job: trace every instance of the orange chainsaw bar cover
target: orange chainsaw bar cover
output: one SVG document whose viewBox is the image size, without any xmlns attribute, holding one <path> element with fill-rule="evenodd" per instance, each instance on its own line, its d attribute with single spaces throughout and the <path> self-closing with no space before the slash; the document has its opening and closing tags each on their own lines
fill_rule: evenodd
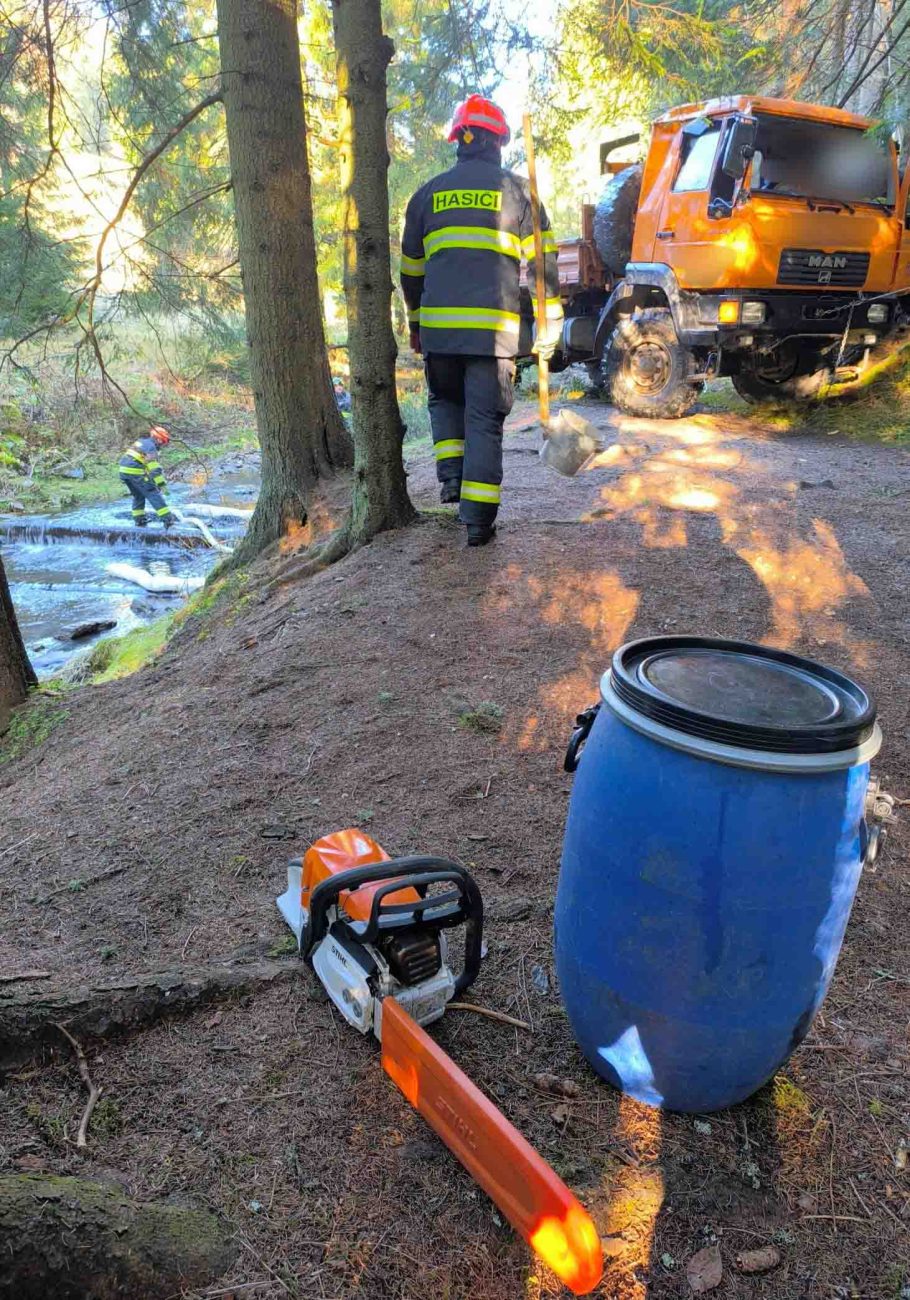
<svg viewBox="0 0 910 1300">
<path fill-rule="evenodd" d="M 392 996 L 382 1001 L 381 1041 L 382 1067 L 532 1248 L 576 1295 L 587 1295 L 600 1281 L 604 1269 L 600 1240 L 590 1216 L 554 1171 L 503 1115 L 411 1017 Z"/>
</svg>

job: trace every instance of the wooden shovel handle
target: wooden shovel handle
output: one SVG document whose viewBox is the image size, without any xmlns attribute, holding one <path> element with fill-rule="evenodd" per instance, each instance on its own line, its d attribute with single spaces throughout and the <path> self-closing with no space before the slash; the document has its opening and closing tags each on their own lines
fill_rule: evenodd
<svg viewBox="0 0 910 1300">
<path fill-rule="evenodd" d="M 531 200 L 531 211 L 535 256 L 535 301 L 538 339 L 543 339 L 546 326 L 546 299 L 545 268 L 539 198 L 531 116 L 527 112 L 523 117 L 523 129 L 529 173 Z M 538 393 L 540 418 L 545 427 L 549 424 L 550 414 L 549 387 L 549 364 L 546 358 L 538 356 Z"/>
</svg>

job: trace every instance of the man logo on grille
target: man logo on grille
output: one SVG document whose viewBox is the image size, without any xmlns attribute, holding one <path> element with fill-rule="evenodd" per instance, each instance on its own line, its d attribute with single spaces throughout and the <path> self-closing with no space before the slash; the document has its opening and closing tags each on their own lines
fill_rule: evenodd
<svg viewBox="0 0 910 1300">
<path fill-rule="evenodd" d="M 823 284 L 830 283 L 832 278 L 832 274 L 831 270 L 821 270 L 818 275 L 818 283 Z"/>
<path fill-rule="evenodd" d="M 820 253 L 810 255 L 808 259 L 808 264 L 810 268 L 838 269 L 838 270 L 846 268 L 848 264 L 848 260 L 846 256 L 842 255 L 826 255 Z"/>
</svg>

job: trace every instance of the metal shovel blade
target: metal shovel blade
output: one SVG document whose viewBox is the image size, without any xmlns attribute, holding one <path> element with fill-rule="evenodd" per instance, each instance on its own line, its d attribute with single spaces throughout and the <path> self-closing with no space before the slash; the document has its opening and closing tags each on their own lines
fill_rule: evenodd
<svg viewBox="0 0 910 1300">
<path fill-rule="evenodd" d="M 545 439 L 539 453 L 542 462 L 568 478 L 576 475 L 602 447 L 593 425 L 574 411 L 561 409 L 547 429 Z"/>
</svg>

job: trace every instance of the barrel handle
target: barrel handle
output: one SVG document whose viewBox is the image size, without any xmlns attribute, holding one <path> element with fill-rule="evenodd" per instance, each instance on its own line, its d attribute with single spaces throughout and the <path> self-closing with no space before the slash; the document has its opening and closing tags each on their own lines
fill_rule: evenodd
<svg viewBox="0 0 910 1300">
<path fill-rule="evenodd" d="M 882 790 L 879 778 L 872 778 L 869 783 L 865 801 L 865 815 L 860 824 L 861 865 L 863 869 L 874 872 L 881 846 L 889 827 L 894 821 L 894 797 Z"/>
<path fill-rule="evenodd" d="M 601 706 L 599 702 L 576 716 L 575 726 L 567 748 L 564 760 L 564 771 L 573 772 L 577 769 L 580 752 L 587 740 Z"/>
</svg>

